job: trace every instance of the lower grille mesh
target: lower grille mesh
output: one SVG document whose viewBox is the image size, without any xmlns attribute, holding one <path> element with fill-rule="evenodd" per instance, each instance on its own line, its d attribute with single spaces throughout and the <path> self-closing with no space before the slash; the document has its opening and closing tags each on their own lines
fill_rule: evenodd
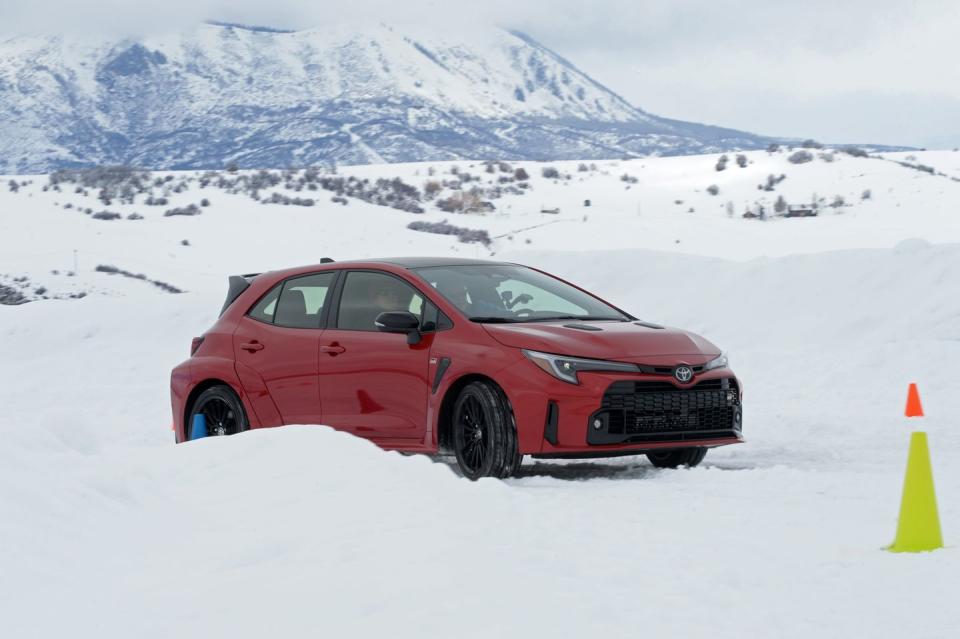
<svg viewBox="0 0 960 639">
<path fill-rule="evenodd" d="M 701 382 L 689 388 L 679 388 L 668 382 L 616 382 L 609 387 L 603 398 L 602 409 L 607 415 L 607 434 L 614 436 L 650 435 L 654 436 L 671 433 L 714 431 L 729 431 L 735 428 L 735 417 L 740 406 L 739 390 L 734 379 L 714 379 Z"/>
</svg>

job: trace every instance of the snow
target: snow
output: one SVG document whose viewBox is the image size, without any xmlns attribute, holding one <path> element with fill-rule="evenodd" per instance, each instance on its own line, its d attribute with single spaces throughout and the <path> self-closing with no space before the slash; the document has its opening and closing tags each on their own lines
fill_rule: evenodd
<svg viewBox="0 0 960 639">
<path fill-rule="evenodd" d="M 960 358 L 960 226 L 955 219 L 959 183 L 879 160 L 844 157 L 794 167 L 779 154 L 753 153 L 748 168 L 714 172 L 715 155 L 598 164 L 598 171 L 580 176 L 575 164 L 554 163 L 574 178 L 554 184 L 529 162 L 533 191 L 499 200 L 491 215 L 412 214 L 351 200 L 349 206 L 281 207 L 209 190 L 212 206 L 195 218 L 163 218 L 162 208 L 112 204 L 108 209 L 144 213 L 146 220 L 99 221 L 52 204 L 90 201 L 74 194 L 42 192 L 42 176 L 16 194 L 0 191 L 0 281 L 21 275 L 57 294 L 89 292 L 82 300 L 53 299 L 0 308 L 0 438 L 0 616 L 8 636 L 54 637 L 78 633 L 111 637 L 400 636 L 606 636 L 953 637 L 960 622 L 956 605 L 956 531 L 960 529 L 960 405 L 950 364 Z M 726 349 L 745 386 L 745 444 L 712 451 L 697 469 L 656 470 L 642 458 L 566 462 L 526 460 L 519 478 L 465 482 L 441 460 L 399 455 L 321 426 L 288 427 L 174 446 L 169 424 L 168 373 L 220 309 L 227 275 L 320 260 L 398 254 L 490 254 L 557 272 L 644 318 L 694 330 Z M 894 533 L 909 432 L 915 427 L 929 432 L 947 550 L 897 556 L 882 551 Z M 851 206 L 808 219 L 742 220 L 742 205 L 783 193 L 793 202 L 815 190 L 823 196 L 850 195 Z M 441 220 L 507 234 L 487 249 L 405 229 L 411 219 Z M 109 263 L 187 288 L 182 295 L 168 295 L 144 282 L 93 272 L 96 263 Z M 341 173 L 426 180 L 428 165 L 341 168 Z M 918 381 L 927 418 L 902 418 L 907 384 Z M 930 157 L 918 152 L 916 161 L 949 173 L 950 152 Z M 789 176 L 773 193 L 756 191 L 760 178 L 783 172 Z M 177 207 L 201 198 L 195 187 L 170 203 Z M 74 247 L 80 251 L 80 273 L 67 278 Z M 735 199 L 738 216 L 728 218 L 722 203 Z M 539 214 L 542 205 L 561 207 L 559 217 Z M 620 177 L 625 171 L 639 179 L 628 191 Z M 713 182 L 722 188 L 717 198 L 702 190 Z"/>
<path fill-rule="evenodd" d="M 0 178 L 0 274 L 28 274 L 49 290 L 71 290 L 78 285 L 64 274 L 73 268 L 73 249 L 77 249 L 86 285 L 123 292 L 142 289 L 146 285 L 90 272 L 99 263 L 142 272 L 185 289 L 221 294 L 226 274 L 255 272 L 317 261 L 325 255 L 338 259 L 424 253 L 437 254 L 453 252 L 473 258 L 524 250 L 645 249 L 739 260 L 854 248 L 889 248 L 912 236 L 934 242 L 960 242 L 960 181 L 903 167 L 881 156 L 860 159 L 836 152 L 832 163 L 820 160 L 796 166 L 787 160 L 790 152 L 747 152 L 748 165 L 741 169 L 731 159 L 725 172 L 714 171 L 719 155 L 586 162 L 596 170 L 578 171 L 580 162 L 512 162 L 511 167 L 524 167 L 531 176 L 528 193 L 492 200 L 497 211 L 486 215 L 447 214 L 428 204 L 422 216 L 354 200 L 345 208 L 329 203 L 332 192 L 278 192 L 318 199 L 316 208 L 264 205 L 243 196 L 193 184 L 186 192 L 170 194 L 170 206 L 100 204 L 95 188 L 87 197 L 41 190 L 47 179 L 38 175 L 16 195 L 7 191 L 8 176 Z M 491 186 L 503 173 L 486 174 L 482 162 L 437 162 L 376 166 L 339 167 L 340 176 L 362 178 L 397 177 L 422 190 L 427 181 L 454 181 L 453 167 L 483 181 L 465 184 Z M 406 229 L 413 220 L 440 221 L 487 231 L 494 240 L 490 250 Z M 743 211 L 763 206 L 770 215 L 780 194 L 791 204 L 809 204 L 815 194 L 822 200 L 819 218 L 743 220 Z M 931 165 L 948 175 L 960 165 L 960 152 L 915 152 L 916 163 Z M 80 207 L 144 215 L 143 221 L 101 221 L 61 207 L 68 203 Z M 213 205 L 197 217 L 162 217 L 167 208 L 197 203 L 207 197 Z M 59 228 L 59 233 L 45 235 L 39 244 L 23 241 L 39 228 Z M 771 193 L 757 188 L 771 175 L 787 177 Z M 542 167 L 554 167 L 571 179 L 552 180 L 541 177 Z M 839 194 L 847 204 L 837 209 L 828 206 Z M 559 215 L 541 214 L 542 208 L 560 208 Z M 721 189 L 715 197 L 706 191 L 714 183 Z M 199 175 L 190 172 L 169 174 L 180 177 Z M 864 190 L 871 190 L 871 199 L 861 200 Z M 638 182 L 623 182 L 624 174 Z M 585 246 L 584 237 L 597 240 Z"/>
</svg>

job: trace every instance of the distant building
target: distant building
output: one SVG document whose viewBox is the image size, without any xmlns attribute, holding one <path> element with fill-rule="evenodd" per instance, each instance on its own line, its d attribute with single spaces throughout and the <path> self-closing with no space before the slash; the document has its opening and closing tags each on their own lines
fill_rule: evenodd
<svg viewBox="0 0 960 639">
<path fill-rule="evenodd" d="M 813 217 L 818 215 L 818 210 L 811 205 L 801 204 L 803 205 L 788 205 L 785 217 Z"/>
</svg>

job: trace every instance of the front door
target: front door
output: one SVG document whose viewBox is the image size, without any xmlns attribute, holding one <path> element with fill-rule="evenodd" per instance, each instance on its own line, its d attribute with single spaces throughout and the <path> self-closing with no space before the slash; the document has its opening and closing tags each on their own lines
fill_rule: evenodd
<svg viewBox="0 0 960 639">
<path fill-rule="evenodd" d="M 317 379 L 319 351 L 323 331 L 322 327 L 323 313 L 336 272 L 325 272 L 288 279 L 265 295 L 239 323 L 234 335 L 234 347 L 238 374 L 258 413 L 268 426 L 271 420 L 262 418 L 261 411 L 269 413 L 273 405 L 283 424 L 322 424 L 322 411 Z"/>
<path fill-rule="evenodd" d="M 319 366 L 320 394 L 324 409 L 324 423 L 373 440 L 422 440 L 426 430 L 426 411 L 429 391 L 428 360 L 433 333 L 426 333 L 418 344 L 408 345 L 406 335 L 379 332 L 373 321 L 384 311 L 409 311 L 420 317 L 425 299 L 413 287 L 398 277 L 379 271 L 351 271 L 346 273 L 335 317 L 331 316 L 321 341 Z"/>
</svg>

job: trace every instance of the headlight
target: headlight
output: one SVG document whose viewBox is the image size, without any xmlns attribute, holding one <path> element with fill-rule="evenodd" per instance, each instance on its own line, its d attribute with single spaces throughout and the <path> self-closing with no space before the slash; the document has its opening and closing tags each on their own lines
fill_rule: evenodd
<svg viewBox="0 0 960 639">
<path fill-rule="evenodd" d="M 541 369 L 553 376 L 568 383 L 579 384 L 577 373 L 581 371 L 608 371 L 634 373 L 641 371 L 637 365 L 628 363 L 578 358 L 544 353 L 522 349 L 523 354 Z"/>
<path fill-rule="evenodd" d="M 726 354 L 721 354 L 720 356 L 706 363 L 703 368 L 704 372 L 711 370 L 728 366 L 728 358 Z"/>
</svg>

